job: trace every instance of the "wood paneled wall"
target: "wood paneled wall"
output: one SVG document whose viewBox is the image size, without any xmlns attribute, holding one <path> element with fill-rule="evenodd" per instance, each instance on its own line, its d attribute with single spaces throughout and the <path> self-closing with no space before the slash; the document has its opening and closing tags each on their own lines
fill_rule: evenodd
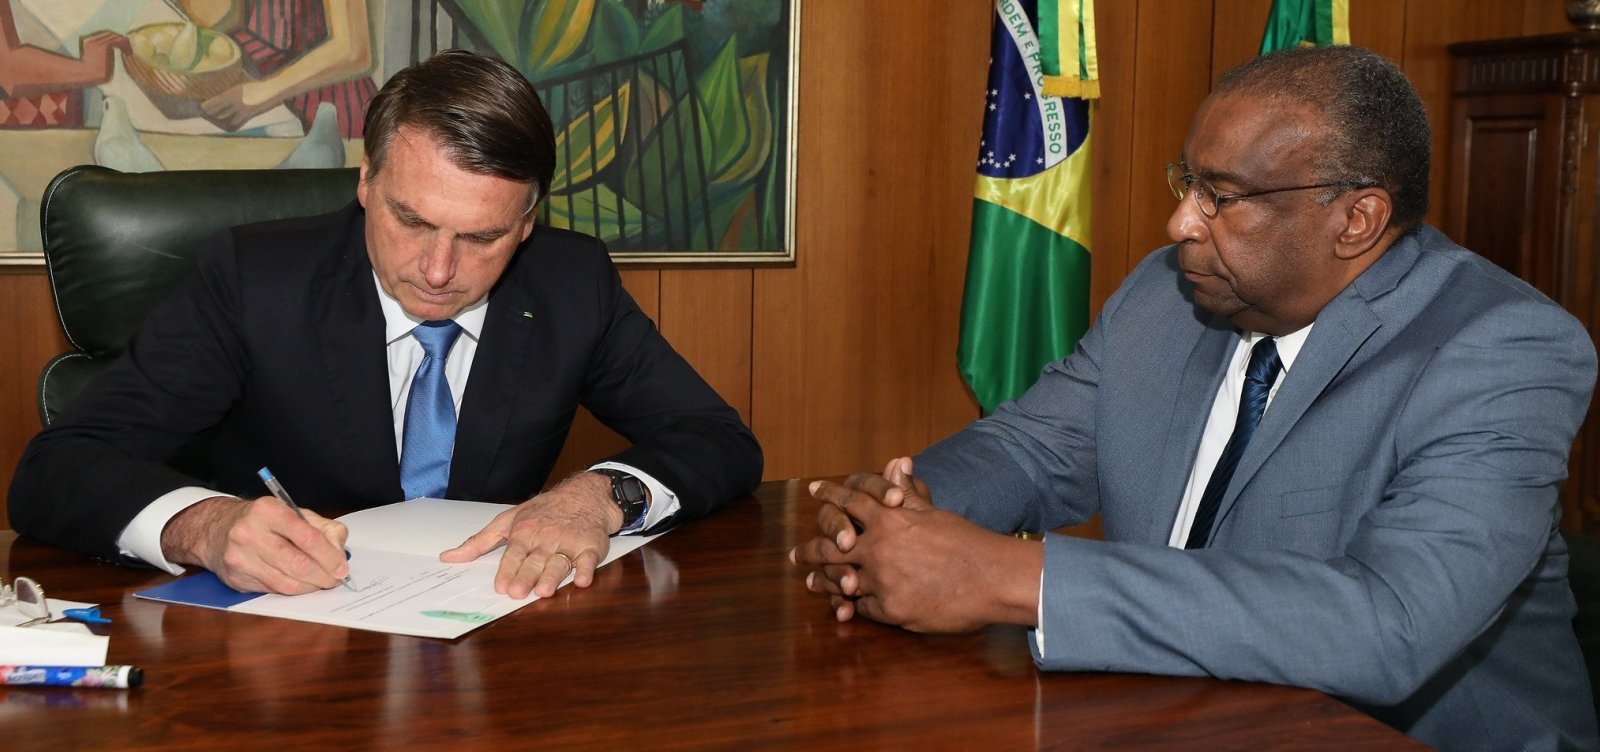
<svg viewBox="0 0 1600 752">
<path fill-rule="evenodd" d="M 961 383 L 954 361 L 989 37 L 990 4 L 981 0 L 804 0 L 799 96 L 798 261 L 791 269 L 628 270 L 624 283 L 669 339 L 746 418 L 766 448 L 768 478 L 827 475 L 877 467 L 890 456 L 914 451 L 977 417 L 977 407 Z M 1255 54 L 1270 0 L 1101 0 L 1097 6 L 1104 97 L 1095 109 L 1091 141 L 1094 156 L 1093 309 L 1097 310 L 1135 262 L 1166 241 L 1164 226 L 1173 205 L 1161 169 L 1179 153 L 1191 113 L 1223 70 Z M 1352 39 L 1398 61 L 1420 89 L 1437 129 L 1448 127 L 1449 42 L 1563 31 L 1568 27 L 1557 0 L 1351 0 Z M 0 488 L 8 487 L 15 461 L 37 425 L 32 393 L 39 366 L 66 346 L 56 326 L 42 269 L 0 274 L 0 320 L 7 323 L 6 359 L 0 360 Z M 619 445 L 621 440 L 586 418 L 576 427 L 561 468 L 570 469 Z M 1446 138 L 1435 137 L 1435 197 L 1448 177 Z"/>
</svg>

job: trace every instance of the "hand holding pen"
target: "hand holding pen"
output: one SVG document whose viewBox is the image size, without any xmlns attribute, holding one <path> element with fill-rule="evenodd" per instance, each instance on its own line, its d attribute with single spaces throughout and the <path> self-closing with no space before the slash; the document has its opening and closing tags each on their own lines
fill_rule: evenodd
<svg viewBox="0 0 1600 752">
<path fill-rule="evenodd" d="M 236 591 L 287 594 L 302 594 L 334 587 L 349 570 L 344 544 L 348 534 L 343 524 L 308 511 L 301 513 L 271 494 L 244 500 L 234 496 L 218 495 L 194 503 L 172 517 L 161 532 L 161 552 L 168 562 L 204 567 Z"/>
<path fill-rule="evenodd" d="M 297 514 L 302 521 L 309 522 L 300 506 L 296 504 L 285 488 L 265 466 L 258 470 L 258 474 L 270 492 L 284 503 Z M 347 574 L 342 581 L 343 585 L 351 591 L 358 590 L 353 583 L 351 577 Z M 345 555 L 348 559 L 348 551 Z"/>
</svg>

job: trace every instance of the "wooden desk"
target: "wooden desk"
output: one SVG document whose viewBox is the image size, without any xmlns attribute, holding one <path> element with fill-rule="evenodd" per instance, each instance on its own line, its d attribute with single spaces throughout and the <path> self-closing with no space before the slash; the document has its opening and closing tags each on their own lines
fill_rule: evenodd
<svg viewBox="0 0 1600 752">
<path fill-rule="evenodd" d="M 922 636 L 871 623 L 834 623 L 825 601 L 807 592 L 786 551 L 813 528 L 815 505 L 793 481 L 772 483 L 707 520 L 684 527 L 602 570 L 590 589 L 569 588 L 450 643 L 135 600 L 130 592 L 167 580 L 166 575 L 109 566 L 0 531 L 0 576 L 32 575 L 55 597 L 100 603 L 112 620 L 109 662 L 142 666 L 147 682 L 141 690 L 0 689 L 0 724 L 6 749 L 492 748 L 589 749 L 1030 749 L 1050 747 L 1185 749 L 1419 749 L 1421 745 L 1324 694 L 1301 689 L 1210 680 L 1103 674 L 1042 674 L 1033 666 L 1021 628 L 995 628 L 965 636 Z"/>
</svg>

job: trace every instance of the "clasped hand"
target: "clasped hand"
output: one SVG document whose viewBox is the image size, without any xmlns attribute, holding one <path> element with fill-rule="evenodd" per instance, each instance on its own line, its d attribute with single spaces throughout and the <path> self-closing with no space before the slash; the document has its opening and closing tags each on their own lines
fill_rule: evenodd
<svg viewBox="0 0 1600 752">
<path fill-rule="evenodd" d="M 987 531 L 960 517 L 933 507 L 928 487 L 913 476 L 911 458 L 892 459 L 881 474 L 855 474 L 842 485 L 820 480 L 809 486 L 813 496 L 823 503 L 818 512 L 820 535 L 791 550 L 791 562 L 813 568 L 806 578 L 807 589 L 829 596 L 837 620 L 848 621 L 856 614 L 918 632 L 964 632 L 995 623 L 1035 624 L 1039 579 L 1043 561 L 1042 547 Z"/>
</svg>

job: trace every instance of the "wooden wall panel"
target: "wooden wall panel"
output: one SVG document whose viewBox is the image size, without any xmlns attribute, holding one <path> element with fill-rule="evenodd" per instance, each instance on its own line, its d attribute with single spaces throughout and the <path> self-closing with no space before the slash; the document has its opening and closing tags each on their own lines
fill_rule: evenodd
<svg viewBox="0 0 1600 752">
<path fill-rule="evenodd" d="M 1215 5 L 1212 27 L 1213 31 L 1210 49 L 1210 80 L 1213 87 L 1227 69 L 1258 55 L 1263 36 L 1265 22 L 1273 0 L 1225 0 Z"/>
<path fill-rule="evenodd" d="M 749 422 L 751 415 L 752 294 L 754 273 L 749 268 L 699 271 L 664 271 L 661 275 L 661 311 L 657 320 L 660 330 L 677 351 L 687 359 L 715 390 Z"/>
<path fill-rule="evenodd" d="M 1140 4 L 1134 60 L 1134 100 L 1131 124 L 1104 123 L 1107 128 L 1132 128 L 1133 152 L 1130 168 L 1129 261 L 1134 264 L 1151 250 L 1170 243 L 1165 227 L 1176 203 L 1164 177 L 1165 164 L 1179 160 L 1192 114 L 1208 93 L 1211 79 L 1209 63 L 1213 25 L 1213 6 L 1211 2 L 1170 3 L 1147 0 Z"/>
<path fill-rule="evenodd" d="M 43 366 L 57 354 L 67 351 L 69 347 L 59 328 L 46 277 L 37 270 L 24 271 L 0 270 L 0 322 L 4 322 L 5 340 L 0 350 L 5 355 L 0 360 L 0 495 L 8 490 L 18 461 L 27 442 L 39 429 L 36 395 L 37 380 Z M 4 507 L 0 504 L 0 529 L 9 529 Z"/>
<path fill-rule="evenodd" d="M 1522 4 L 1503 0 L 1406 0 L 1405 53 L 1402 67 L 1421 95 L 1434 131 L 1432 156 L 1431 203 L 1427 221 L 1437 227 L 1443 224 L 1445 187 L 1451 172 L 1448 131 L 1451 111 L 1451 61 L 1446 48 L 1453 42 L 1518 35 L 1523 26 L 1525 13 Z"/>
<path fill-rule="evenodd" d="M 969 215 L 987 55 L 990 7 L 977 3 L 949 3 L 933 14 L 920 2 L 874 3 L 869 13 L 856 3 L 818 2 L 805 6 L 803 44 L 798 202 L 799 260 L 795 269 L 758 270 L 755 281 L 754 429 L 766 448 L 768 477 L 840 473 L 880 465 L 888 457 L 918 449 L 935 433 L 943 433 L 976 414 L 970 405 L 959 406 L 960 417 L 944 417 L 951 405 L 932 405 L 931 394 L 954 394 L 954 368 L 927 365 L 953 356 L 951 332 L 931 332 L 929 322 L 955 323 L 949 307 L 960 307 L 959 264 L 938 261 L 962 256 L 968 240 L 963 219 L 936 220 L 943 215 Z"/>
<path fill-rule="evenodd" d="M 1405 52 L 1406 4 L 1390 0 L 1351 0 L 1350 19 L 1352 44 L 1367 47 L 1397 62 L 1403 61 Z"/>
<path fill-rule="evenodd" d="M 1524 10 L 1521 35 L 1528 36 L 1569 32 L 1573 27 L 1565 15 L 1563 3 L 1559 3 L 1554 0 L 1523 0 Z"/>
<path fill-rule="evenodd" d="M 1135 97 L 1135 57 L 1139 4 L 1134 1 L 1096 4 L 1096 30 L 1101 78 L 1101 99 L 1093 105 L 1090 137 L 1092 165 L 1091 189 L 1093 193 L 1091 240 L 1091 315 L 1097 315 L 1105 300 L 1113 293 L 1134 263 L 1146 250 L 1135 249 L 1130 242 L 1130 209 L 1134 200 L 1134 185 L 1140 177 L 1133 173 L 1134 149 L 1132 122 Z"/>
<path fill-rule="evenodd" d="M 943 82 L 923 88 L 930 114 L 948 124 L 928 134 L 922 148 L 933 150 L 920 163 L 916 179 L 924 182 L 928 192 L 922 205 L 923 245 L 899 249 L 901 253 L 927 252 L 932 262 L 929 275 L 920 287 L 913 276 L 898 277 L 892 286 L 897 297 L 926 299 L 927 319 L 896 334 L 903 337 L 918 328 L 924 328 L 921 366 L 891 377 L 904 383 L 918 383 L 922 397 L 920 422 L 906 436 L 886 438 L 883 445 L 887 453 L 869 448 L 858 465 L 843 457 L 844 471 L 880 467 L 890 455 L 909 454 L 977 419 L 981 413 L 960 375 L 956 361 L 961 311 L 960 304 L 966 273 L 977 159 L 982 123 L 990 34 L 971 34 L 970 29 L 985 28 L 989 6 L 975 2 L 977 9 L 949 6 L 944 10 L 952 14 L 949 29 L 934 36 L 933 44 L 945 45 L 941 59 L 930 72 Z M 786 477 L 769 472 L 767 477 Z M 970 31 L 959 31 L 964 23 Z"/>
</svg>

